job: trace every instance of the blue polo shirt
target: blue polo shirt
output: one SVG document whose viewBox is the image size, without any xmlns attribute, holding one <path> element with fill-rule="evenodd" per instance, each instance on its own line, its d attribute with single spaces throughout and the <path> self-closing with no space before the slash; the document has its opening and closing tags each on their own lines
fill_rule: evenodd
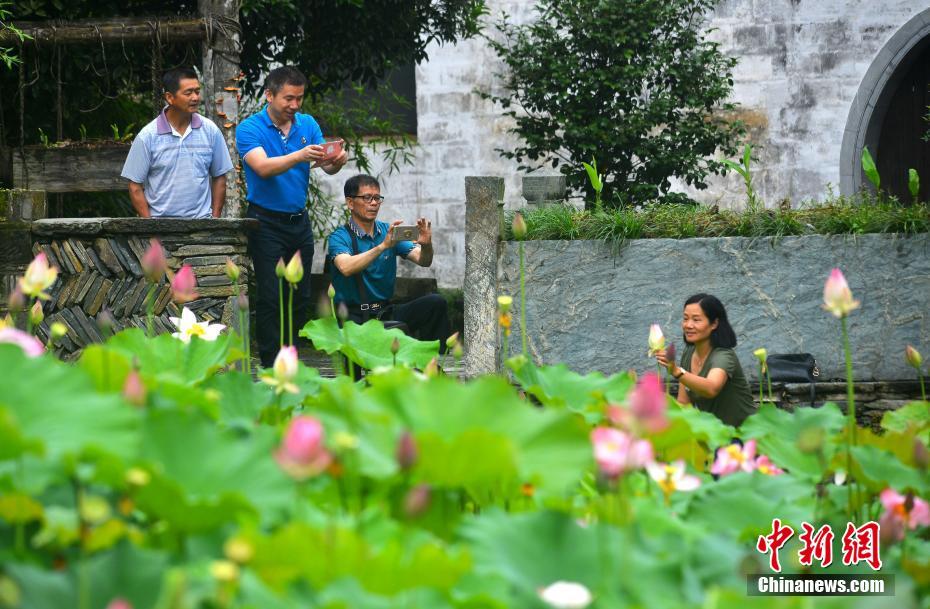
<svg viewBox="0 0 930 609">
<path fill-rule="evenodd" d="M 238 151 L 242 159 L 252 150 L 261 147 L 268 157 L 283 156 L 313 144 L 322 144 L 324 140 L 320 127 L 313 117 L 307 114 L 296 113 L 286 139 L 272 121 L 265 106 L 261 111 L 247 118 L 238 125 L 236 133 Z M 309 184 L 310 162 L 302 162 L 283 173 L 269 178 L 262 178 L 244 161 L 242 165 L 246 178 L 247 200 L 267 209 L 288 213 L 296 213 L 305 209 Z"/>
<path fill-rule="evenodd" d="M 390 300 L 393 295 L 397 268 L 397 256 L 406 257 L 416 246 L 412 241 L 399 241 L 391 248 L 385 251 L 362 272 L 362 276 L 369 302 Z M 353 255 L 371 250 L 385 240 L 389 227 L 387 222 L 375 221 L 373 235 L 369 235 L 351 219 L 349 225 L 357 237 L 358 251 L 353 253 L 351 235 L 345 225 L 339 227 L 330 236 L 328 242 L 328 255 L 331 259 L 342 253 Z M 348 305 L 359 305 L 361 301 L 355 276 L 344 276 L 333 263 L 331 267 L 333 285 L 336 292 L 335 302 L 344 302 Z"/>
</svg>

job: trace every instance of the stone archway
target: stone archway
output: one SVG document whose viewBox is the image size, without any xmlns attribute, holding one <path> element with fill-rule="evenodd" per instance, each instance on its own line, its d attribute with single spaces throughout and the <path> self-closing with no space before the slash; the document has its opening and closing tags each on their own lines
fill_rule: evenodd
<svg viewBox="0 0 930 609">
<path fill-rule="evenodd" d="M 920 63 L 930 58 L 930 8 L 918 14 L 897 31 L 878 53 L 864 76 L 851 106 L 843 137 L 840 162 L 840 189 L 843 195 L 851 195 L 859 190 L 867 183 L 861 169 L 860 159 L 863 147 L 868 146 L 883 170 L 882 181 L 896 191 L 902 187 L 906 193 L 907 160 L 901 157 L 913 154 L 918 144 L 909 141 L 892 151 L 888 149 L 891 138 L 881 136 L 884 129 L 903 130 L 909 122 L 897 114 L 908 103 L 912 103 L 916 96 L 908 100 L 901 87 L 910 88 L 924 76 Z M 909 165 L 921 172 L 921 194 L 924 198 L 930 192 L 930 164 L 927 170 L 921 171 L 916 157 Z M 919 139 L 921 133 L 911 132 L 910 137 Z M 885 160 L 880 149 L 881 144 L 886 146 Z M 889 110 L 895 113 L 889 117 Z"/>
</svg>

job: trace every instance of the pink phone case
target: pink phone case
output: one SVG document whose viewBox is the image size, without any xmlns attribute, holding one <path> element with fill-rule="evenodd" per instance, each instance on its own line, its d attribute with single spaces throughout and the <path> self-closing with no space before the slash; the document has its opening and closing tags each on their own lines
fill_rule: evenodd
<svg viewBox="0 0 930 609">
<path fill-rule="evenodd" d="M 334 141 L 323 143 L 323 147 L 326 158 L 332 158 L 339 155 L 341 153 L 343 146 L 343 140 L 338 140 Z"/>
</svg>

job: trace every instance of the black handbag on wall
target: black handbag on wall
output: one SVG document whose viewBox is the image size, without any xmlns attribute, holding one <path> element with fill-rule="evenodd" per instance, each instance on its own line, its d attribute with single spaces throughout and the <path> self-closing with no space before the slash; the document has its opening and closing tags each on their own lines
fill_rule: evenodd
<svg viewBox="0 0 930 609">
<path fill-rule="evenodd" d="M 789 354 L 773 354 L 767 356 L 766 362 L 769 378 L 772 382 L 793 383 L 802 383 L 806 382 L 810 384 L 810 402 L 813 407 L 815 396 L 815 388 L 814 384 L 820 376 L 820 371 L 813 355 L 808 353 L 791 353 Z"/>
</svg>

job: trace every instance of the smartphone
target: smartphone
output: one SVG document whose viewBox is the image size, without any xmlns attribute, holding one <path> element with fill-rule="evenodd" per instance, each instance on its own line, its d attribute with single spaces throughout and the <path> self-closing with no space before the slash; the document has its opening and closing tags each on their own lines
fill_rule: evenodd
<svg viewBox="0 0 930 609">
<path fill-rule="evenodd" d="M 419 237 L 419 231 L 417 225 L 399 225 L 394 228 L 394 241 L 416 241 Z"/>
<path fill-rule="evenodd" d="M 326 142 L 322 144 L 326 159 L 330 159 L 340 155 L 343 149 L 344 140 L 340 139 Z"/>
</svg>

